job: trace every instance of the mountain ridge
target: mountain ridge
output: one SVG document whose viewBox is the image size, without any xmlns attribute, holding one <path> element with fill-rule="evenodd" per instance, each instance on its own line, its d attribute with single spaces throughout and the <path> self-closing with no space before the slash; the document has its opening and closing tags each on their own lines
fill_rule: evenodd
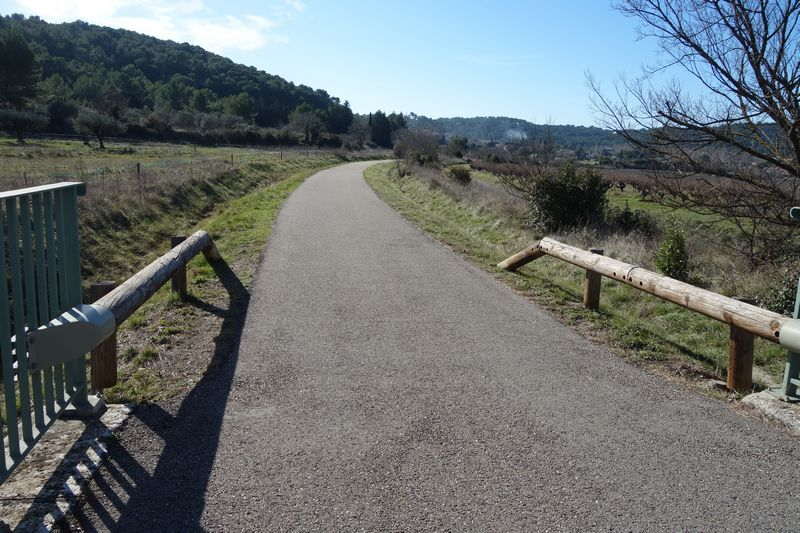
<svg viewBox="0 0 800 533">
<path fill-rule="evenodd" d="M 602 146 L 618 146 L 626 142 L 611 131 L 592 126 L 560 125 L 547 125 L 535 124 L 523 119 L 501 116 L 455 117 L 432 118 L 411 113 L 408 117 L 409 128 L 425 129 L 447 137 L 460 136 L 475 142 L 505 142 L 550 136 L 560 146 L 573 149 L 584 149 Z"/>
</svg>

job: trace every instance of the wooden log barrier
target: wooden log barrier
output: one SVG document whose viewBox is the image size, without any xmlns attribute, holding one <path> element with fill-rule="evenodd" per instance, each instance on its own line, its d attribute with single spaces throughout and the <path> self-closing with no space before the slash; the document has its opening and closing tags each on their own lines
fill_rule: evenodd
<svg viewBox="0 0 800 533">
<path fill-rule="evenodd" d="M 745 302 L 724 296 L 647 270 L 641 267 L 629 264 L 595 253 L 570 246 L 545 237 L 537 243 L 515 254 L 496 266 L 512 271 L 546 254 L 586 269 L 587 273 L 584 295 L 584 305 L 588 308 L 599 303 L 599 283 L 595 291 L 592 284 L 602 275 L 730 325 L 729 357 L 727 383 L 729 389 L 741 392 L 752 391 L 752 376 L 754 341 L 755 336 L 774 342 L 778 342 L 781 327 L 789 318 Z M 595 274 L 597 278 L 590 277 L 590 273 Z"/>
<path fill-rule="evenodd" d="M 532 261 L 546 254 L 540 250 L 537 243 L 511 256 L 497 265 L 498 268 L 513 272 Z"/>
<path fill-rule="evenodd" d="M 185 266 L 195 255 L 202 252 L 210 263 L 220 259 L 219 253 L 207 232 L 203 231 L 197 231 L 171 250 L 151 263 L 108 294 L 104 296 L 95 303 L 110 310 L 114 317 L 118 326 L 173 276 L 178 269 Z"/>
<path fill-rule="evenodd" d="M 630 264 L 567 245 L 548 238 L 544 239 L 500 263 L 497 267 L 513 270 L 543 255 L 548 255 L 592 271 L 712 318 L 735 326 L 740 329 L 773 342 L 778 342 L 780 328 L 789 318 L 774 312 L 709 291 Z"/>
</svg>

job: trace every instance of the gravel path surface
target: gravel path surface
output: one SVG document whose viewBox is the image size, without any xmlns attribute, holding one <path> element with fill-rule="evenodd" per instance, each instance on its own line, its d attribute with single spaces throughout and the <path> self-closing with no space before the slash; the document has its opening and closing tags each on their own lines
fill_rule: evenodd
<svg viewBox="0 0 800 533">
<path fill-rule="evenodd" d="M 238 355 L 232 353 L 178 406 L 144 408 L 121 434 L 112 469 L 83 510 L 74 527 L 135 531 L 570 531 L 797 530 L 800 526 L 800 506 L 793 495 L 800 463 L 799 442 L 777 429 L 735 412 L 725 403 L 697 395 L 637 369 L 590 342 L 411 226 L 377 198 L 360 176 L 369 163 L 355 163 L 324 171 L 307 180 L 290 198 L 281 213 L 253 289 Z"/>
</svg>

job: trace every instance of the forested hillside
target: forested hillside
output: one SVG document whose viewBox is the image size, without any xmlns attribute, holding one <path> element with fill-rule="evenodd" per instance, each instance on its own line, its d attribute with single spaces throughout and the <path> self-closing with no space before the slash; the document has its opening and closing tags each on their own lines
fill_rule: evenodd
<svg viewBox="0 0 800 533">
<path fill-rule="evenodd" d="M 327 134 L 347 133 L 353 119 L 349 105 L 321 90 L 295 84 L 252 67 L 244 66 L 195 46 L 162 40 L 129 31 L 97 26 L 81 22 L 50 24 L 38 18 L 13 15 L 0 17 L 0 36 L 11 42 L 0 62 L 12 62 L 11 51 L 25 45 L 33 52 L 36 83 L 25 99 L 25 111 L 35 114 L 26 129 L 65 133 L 81 128 L 91 130 L 91 122 L 105 121 L 109 133 L 168 137 L 179 132 L 190 132 L 200 135 L 238 130 L 240 136 L 266 135 L 253 128 L 279 128 L 292 123 L 299 138 L 308 142 L 317 142 Z M 0 107 L 21 110 L 20 102 L 5 102 Z"/>
<path fill-rule="evenodd" d="M 586 149 L 601 146 L 615 146 L 624 144 L 623 140 L 611 132 L 597 127 L 591 127 L 567 125 L 544 125 L 534 124 L 524 120 L 506 117 L 439 118 L 435 120 L 425 116 L 412 114 L 408 118 L 409 127 L 429 130 L 448 137 L 458 136 L 465 137 L 473 142 L 484 141 L 504 142 L 522 140 L 528 138 L 540 138 L 550 135 L 557 145 L 566 148 L 577 149 L 582 148 Z"/>
</svg>

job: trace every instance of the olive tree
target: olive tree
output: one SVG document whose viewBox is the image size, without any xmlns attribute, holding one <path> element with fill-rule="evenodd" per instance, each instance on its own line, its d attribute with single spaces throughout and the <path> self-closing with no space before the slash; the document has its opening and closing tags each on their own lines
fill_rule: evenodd
<svg viewBox="0 0 800 533">
<path fill-rule="evenodd" d="M 76 129 L 83 134 L 92 135 L 96 137 L 100 148 L 105 149 L 104 140 L 109 136 L 118 133 L 122 130 L 121 124 L 113 117 L 98 111 L 88 108 L 84 108 L 78 114 L 75 120 Z"/>
</svg>

